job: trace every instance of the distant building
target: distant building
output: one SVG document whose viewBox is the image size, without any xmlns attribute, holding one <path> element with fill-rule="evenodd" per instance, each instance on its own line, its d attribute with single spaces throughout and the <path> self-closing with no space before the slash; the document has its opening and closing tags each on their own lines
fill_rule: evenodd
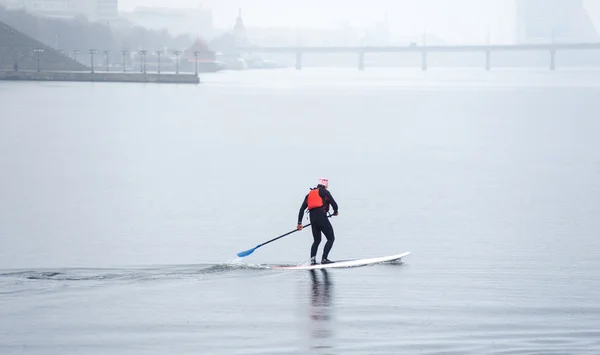
<svg viewBox="0 0 600 355">
<path fill-rule="evenodd" d="M 178 9 L 151 7 L 138 7 L 132 12 L 121 12 L 120 16 L 135 25 L 150 29 L 159 30 L 166 30 L 173 35 L 178 35 L 187 34 L 196 37 L 209 38 L 213 36 L 213 21 L 212 10 L 200 7 L 196 8 Z"/>
<path fill-rule="evenodd" d="M 118 0 L 97 0 L 96 8 L 96 12 L 98 19 L 103 20 L 116 20 L 119 16 L 118 7 Z"/>
<path fill-rule="evenodd" d="M 377 22 L 372 26 L 364 29 L 364 34 L 357 40 L 361 45 L 382 46 L 391 45 L 391 33 L 389 29 L 388 13 L 386 10 L 385 14 L 385 18 L 383 22 Z"/>
<path fill-rule="evenodd" d="M 517 28 L 516 30 L 518 43 L 544 42 L 546 43 L 554 41 L 561 42 L 590 42 L 600 40 L 599 36 L 589 15 L 584 5 L 583 0 L 517 0 L 516 17 Z"/>
<path fill-rule="evenodd" d="M 23 8 L 25 0 L 0 0 L 0 6 L 4 7 L 11 10 L 14 9 L 16 9 Z"/>
<path fill-rule="evenodd" d="M 0 0 L 5 2 L 10 9 L 22 9 L 36 16 L 52 18 L 69 19 L 81 16 L 85 17 L 90 21 L 105 21 L 116 20 L 118 17 L 118 0 Z"/>
</svg>

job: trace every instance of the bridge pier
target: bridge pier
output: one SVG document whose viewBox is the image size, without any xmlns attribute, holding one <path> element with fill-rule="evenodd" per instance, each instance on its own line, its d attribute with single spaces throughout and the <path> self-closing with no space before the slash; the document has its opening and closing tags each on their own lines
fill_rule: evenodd
<svg viewBox="0 0 600 355">
<path fill-rule="evenodd" d="M 297 54 L 296 52 L 296 66 L 295 64 L 296 70 L 301 70 L 302 68 L 302 52 L 298 52 Z"/>
<path fill-rule="evenodd" d="M 555 66 L 556 48 L 555 50 L 554 48 L 550 50 L 550 70 L 553 71 L 555 70 Z"/>
<path fill-rule="evenodd" d="M 486 69 L 488 72 L 491 68 L 491 53 L 488 49 L 486 52 Z"/>
<path fill-rule="evenodd" d="M 359 51 L 359 57 L 358 70 L 363 71 L 364 69 L 364 61 L 365 53 L 361 51 L 360 53 Z"/>
<path fill-rule="evenodd" d="M 427 62 L 427 53 L 428 52 L 424 51 L 422 53 L 422 60 L 421 67 L 422 71 L 426 71 L 428 69 Z"/>
</svg>

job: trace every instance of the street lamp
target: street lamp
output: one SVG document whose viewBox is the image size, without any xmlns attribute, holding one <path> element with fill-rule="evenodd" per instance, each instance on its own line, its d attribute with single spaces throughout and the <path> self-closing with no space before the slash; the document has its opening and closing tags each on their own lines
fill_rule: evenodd
<svg viewBox="0 0 600 355">
<path fill-rule="evenodd" d="M 179 56 L 181 53 L 181 51 L 177 50 L 173 52 L 175 54 L 176 58 L 176 74 L 178 74 L 179 62 Z"/>
<path fill-rule="evenodd" d="M 126 50 L 122 50 L 121 52 L 123 56 L 123 72 L 127 71 L 126 70 L 126 55 L 127 55 L 130 53 Z"/>
<path fill-rule="evenodd" d="M 158 66 L 158 74 L 160 74 L 160 57 L 163 52 L 164 51 L 158 50 L 155 53 L 157 54 Z"/>
<path fill-rule="evenodd" d="M 18 65 L 21 55 L 21 54 L 19 50 L 16 50 L 14 53 L 14 58 L 15 62 L 13 66 L 14 71 L 17 72 L 19 68 L 19 63 Z"/>
<path fill-rule="evenodd" d="M 145 58 L 147 51 L 148 50 L 141 50 L 140 52 L 139 50 L 140 56 L 141 64 L 140 62 L 141 68 L 141 72 L 146 73 L 146 63 Z"/>
<path fill-rule="evenodd" d="M 37 57 L 37 71 L 40 72 L 40 57 L 44 50 L 39 48 L 35 48 L 34 51 L 36 53 Z"/>
<path fill-rule="evenodd" d="M 74 60 L 77 61 L 77 55 L 81 52 L 78 50 L 74 50 L 72 51 L 74 58 Z"/>
<path fill-rule="evenodd" d="M 106 70 L 107 72 L 111 71 L 109 69 L 109 54 L 112 53 L 108 50 L 105 50 L 104 53 L 106 57 Z"/>
<path fill-rule="evenodd" d="M 198 74 L 198 56 L 200 52 L 199 51 L 195 51 L 194 53 L 195 57 L 195 71 L 197 77 Z"/>
<path fill-rule="evenodd" d="M 90 49 L 89 52 L 91 56 L 91 73 L 94 73 L 94 56 L 97 52 L 98 51 L 94 49 Z"/>
</svg>

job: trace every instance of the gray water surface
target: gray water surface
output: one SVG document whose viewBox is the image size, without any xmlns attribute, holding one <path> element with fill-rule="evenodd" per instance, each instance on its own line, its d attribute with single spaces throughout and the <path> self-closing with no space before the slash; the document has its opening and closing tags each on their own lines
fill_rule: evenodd
<svg viewBox="0 0 600 355">
<path fill-rule="evenodd" d="M 228 72 L 202 76 L 200 86 L 99 83 L 0 83 L 0 354 L 595 354 L 600 352 L 600 240 L 600 139 L 600 71 L 468 70 L 399 70 L 370 68 L 366 71 L 322 69 Z M 330 190 L 340 205 L 340 215 L 332 219 L 337 238 L 330 259 L 362 258 L 410 252 L 403 262 L 321 272 L 274 270 L 268 266 L 307 263 L 312 239 L 309 228 L 264 246 L 242 260 L 235 254 L 293 229 L 304 194 L 323 176 L 330 178 Z"/>
</svg>

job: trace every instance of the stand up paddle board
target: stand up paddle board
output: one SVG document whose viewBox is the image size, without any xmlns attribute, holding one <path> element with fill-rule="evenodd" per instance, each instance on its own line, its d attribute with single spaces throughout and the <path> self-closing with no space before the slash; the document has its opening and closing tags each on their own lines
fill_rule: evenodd
<svg viewBox="0 0 600 355">
<path fill-rule="evenodd" d="M 385 262 L 393 261 L 401 259 L 401 258 L 410 254 L 410 252 L 406 252 L 404 253 L 395 255 L 363 259 L 359 259 L 339 261 L 333 263 L 327 264 L 306 265 L 292 266 L 272 266 L 271 269 L 281 269 L 302 270 L 313 269 L 336 268 L 343 268 L 356 267 L 370 265 Z"/>
</svg>

